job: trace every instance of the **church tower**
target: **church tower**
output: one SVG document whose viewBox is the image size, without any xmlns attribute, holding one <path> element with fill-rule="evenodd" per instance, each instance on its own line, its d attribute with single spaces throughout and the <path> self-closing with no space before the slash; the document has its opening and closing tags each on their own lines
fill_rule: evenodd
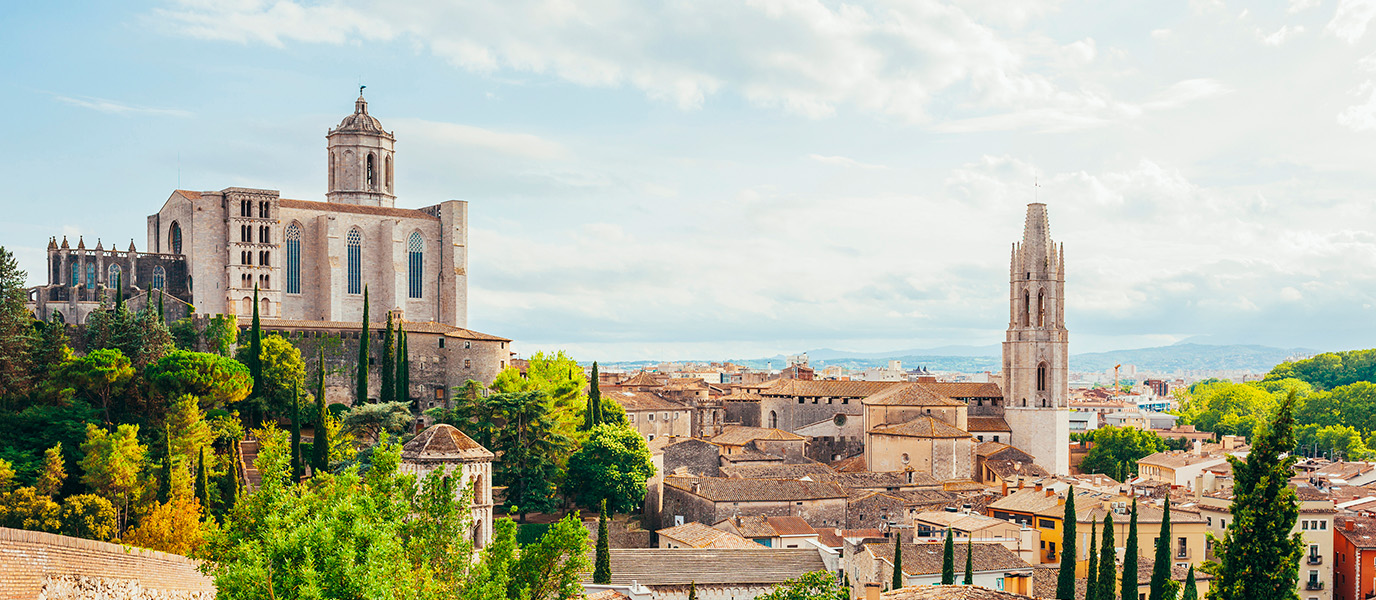
<svg viewBox="0 0 1376 600">
<path fill-rule="evenodd" d="M 379 120 L 368 114 L 366 101 L 361 93 L 355 104 L 355 112 L 345 117 L 338 126 L 327 133 L 329 174 L 327 198 L 329 202 L 392 208 L 395 204 L 394 181 L 394 135 L 384 130 Z"/>
<path fill-rule="evenodd" d="M 1003 387 L 1006 419 L 1012 431 L 1012 444 L 1033 456 L 1038 464 L 1056 474 L 1069 474 L 1068 332 L 1064 325 L 1064 255 L 1051 238 L 1046 204 L 1028 204 L 1023 240 L 1013 245 L 1010 269 L 1010 321 L 1003 347 Z"/>
</svg>

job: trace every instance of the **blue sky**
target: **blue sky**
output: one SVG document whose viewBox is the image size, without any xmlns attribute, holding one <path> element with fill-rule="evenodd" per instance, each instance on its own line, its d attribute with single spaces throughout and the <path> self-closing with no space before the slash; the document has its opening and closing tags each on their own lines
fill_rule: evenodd
<svg viewBox="0 0 1376 600">
<path fill-rule="evenodd" d="M 201 190 L 240 186 L 279 189 L 285 198 L 324 199 L 324 132 L 347 113 L 362 81 L 374 115 L 398 136 L 398 206 L 419 208 L 448 198 L 469 200 L 472 229 L 470 326 L 518 340 L 518 351 L 565 348 L 586 359 L 749 357 L 827 347 L 867 351 L 1001 341 L 1005 324 L 1008 245 L 1020 235 L 1026 202 L 1049 204 L 1054 236 L 1066 245 L 1072 352 L 1166 344 L 1185 339 L 1334 349 L 1372 346 L 1376 334 L 1376 38 L 1376 0 L 1294 0 L 1274 3 L 1020 0 L 827 2 L 772 0 L 640 3 L 620 0 L 520 2 L 175 0 L 113 3 L 5 3 L 0 9 L 0 49 L 8 59 L 0 83 L 7 142 L 0 145 L 0 240 L 40 284 L 50 234 L 144 246 L 144 220 L 176 186 Z"/>
</svg>

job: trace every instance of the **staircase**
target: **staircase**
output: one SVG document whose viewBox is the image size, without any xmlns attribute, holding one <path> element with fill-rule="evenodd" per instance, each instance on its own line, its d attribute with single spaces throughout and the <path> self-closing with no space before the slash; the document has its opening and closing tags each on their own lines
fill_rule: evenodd
<svg viewBox="0 0 1376 600">
<path fill-rule="evenodd" d="M 246 491 L 250 493 L 255 492 L 261 487 L 261 474 L 256 467 L 256 458 L 260 448 L 260 442 L 255 439 L 245 439 L 239 443 L 241 460 L 240 471 L 243 476 L 243 482 Z"/>
</svg>

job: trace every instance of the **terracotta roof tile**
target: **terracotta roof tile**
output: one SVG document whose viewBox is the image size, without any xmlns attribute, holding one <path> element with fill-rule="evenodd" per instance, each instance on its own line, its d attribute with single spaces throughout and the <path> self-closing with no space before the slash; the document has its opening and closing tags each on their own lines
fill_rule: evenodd
<svg viewBox="0 0 1376 600">
<path fill-rule="evenodd" d="M 779 379 L 773 381 L 759 392 L 762 396 L 788 396 L 850 398 L 863 398 L 877 393 L 889 388 L 906 384 L 899 382 L 848 381 Z"/>
<path fill-rule="evenodd" d="M 1032 566 L 1019 558 L 1011 551 L 1001 544 L 993 543 L 974 543 L 972 565 L 975 572 L 1019 570 L 1031 571 Z M 942 570 L 944 543 L 903 544 L 902 553 L 903 571 L 911 576 L 940 574 Z M 872 554 L 892 565 L 894 548 L 891 544 L 874 544 L 866 546 Z M 962 566 L 966 563 L 966 543 L 954 544 L 955 564 Z"/>
<path fill-rule="evenodd" d="M 403 461 L 418 462 L 445 461 L 457 460 L 466 462 L 471 461 L 491 461 L 494 457 L 493 453 L 474 441 L 456 428 L 447 424 L 436 424 L 426 429 L 409 441 L 403 447 L 401 457 Z"/>
<path fill-rule="evenodd" d="M 970 416 L 968 419 L 968 430 L 972 432 L 1012 432 L 1011 428 L 1003 417 L 989 416 Z"/>
<path fill-rule="evenodd" d="M 869 433 L 876 433 L 895 436 L 944 439 L 951 438 L 968 438 L 972 437 L 970 433 L 948 424 L 933 417 L 924 415 L 913 420 L 898 424 L 881 425 L 871 429 Z"/>
<path fill-rule="evenodd" d="M 187 199 L 196 200 L 200 199 L 202 196 L 202 192 L 188 190 L 176 189 L 174 192 L 181 195 Z"/>
<path fill-rule="evenodd" d="M 924 384 L 912 383 L 901 383 L 864 398 L 863 403 L 867 405 L 896 406 L 966 406 L 965 402 L 953 399 L 933 391 Z"/>
<path fill-rule="evenodd" d="M 656 531 L 663 538 L 670 538 L 686 546 L 694 548 L 755 548 L 760 545 L 739 535 L 696 522 L 689 522 L 681 525 Z"/>
<path fill-rule="evenodd" d="M 613 399 L 628 412 L 649 411 L 676 411 L 687 410 L 686 406 L 666 399 L 652 392 L 637 391 L 613 390 L 604 392 L 602 397 Z"/>
<path fill-rule="evenodd" d="M 775 584 L 798 577 L 808 572 L 827 569 L 816 549 L 614 549 L 610 551 L 613 585 L 626 585 L 634 582 L 648 586 L 681 585 L 696 584 L 700 590 L 705 586 L 740 584 Z M 589 565 L 593 561 L 590 552 Z"/>
<path fill-rule="evenodd" d="M 803 464 L 737 465 L 721 467 L 722 474 L 728 477 L 747 479 L 801 479 L 806 477 L 816 481 L 831 481 L 830 475 L 835 473 L 831 467 L 820 463 L 801 463 Z"/>
<path fill-rule="evenodd" d="M 919 382 L 918 384 L 936 393 L 953 399 L 976 398 L 988 399 L 993 398 L 1001 399 L 1004 395 L 997 384 L 985 382 L 981 383 L 973 382 Z"/>
<path fill-rule="evenodd" d="M 323 202 L 288 199 L 279 199 L 279 207 L 287 209 L 291 209 L 376 215 L 431 220 L 438 222 L 438 218 L 420 210 L 367 206 L 329 202 Z"/>
<path fill-rule="evenodd" d="M 691 493 L 715 502 L 795 501 L 838 498 L 843 500 L 847 495 L 841 487 L 834 484 L 791 480 L 769 479 L 757 479 L 666 477 L 664 484 Z M 694 492 L 694 483 L 698 484 L 698 491 Z"/>
<path fill-rule="evenodd" d="M 771 440 L 806 441 L 805 437 L 789 432 L 777 429 L 740 426 L 728 426 L 724 428 L 723 433 L 712 438 L 712 442 L 721 445 L 741 446 L 755 440 Z"/>
<path fill-rule="evenodd" d="M 1033 597 L 993 590 L 979 586 L 953 585 L 933 585 L 931 586 L 911 586 L 883 593 L 880 597 L 884 600 L 1030 600 Z"/>
</svg>

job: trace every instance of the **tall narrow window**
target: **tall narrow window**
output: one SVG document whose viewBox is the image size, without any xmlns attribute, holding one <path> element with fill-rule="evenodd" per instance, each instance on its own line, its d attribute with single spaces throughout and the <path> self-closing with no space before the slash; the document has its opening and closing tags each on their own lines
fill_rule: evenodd
<svg viewBox="0 0 1376 600">
<path fill-rule="evenodd" d="M 165 269 L 160 265 L 154 267 L 152 274 L 152 288 L 157 289 L 161 289 L 165 287 L 165 280 L 166 276 Z"/>
<path fill-rule="evenodd" d="M 331 152 L 329 155 L 329 167 L 328 186 L 330 191 L 335 190 L 335 182 L 336 158 L 335 153 Z"/>
<path fill-rule="evenodd" d="M 368 191 L 376 188 L 375 158 L 373 154 L 369 153 L 366 159 L 366 183 Z"/>
<path fill-rule="evenodd" d="M 259 218 L 268 218 L 269 214 L 269 202 L 259 202 Z"/>
<path fill-rule="evenodd" d="M 118 286 L 123 287 L 123 283 L 121 279 L 121 267 L 117 264 L 111 264 L 108 269 L 107 287 L 113 287 Z"/>
<path fill-rule="evenodd" d="M 89 289 L 95 289 L 96 285 L 96 267 L 94 263 L 88 261 L 86 265 L 86 287 Z"/>
<path fill-rule="evenodd" d="M 259 241 L 262 243 L 270 243 L 270 238 L 269 234 L 270 228 L 269 226 L 261 226 L 259 229 Z"/>
<path fill-rule="evenodd" d="M 81 284 L 80 263 L 74 260 L 71 264 L 71 277 L 69 283 L 73 288 Z"/>
<path fill-rule="evenodd" d="M 1024 301 L 1022 321 L 1023 326 L 1030 326 L 1030 294 L 1026 290 L 1024 293 Z"/>
<path fill-rule="evenodd" d="M 361 269 L 361 232 L 355 227 L 349 231 L 346 238 L 347 246 L 347 290 L 349 294 L 362 294 Z"/>
<path fill-rule="evenodd" d="M 181 229 L 178 223 L 175 220 L 170 227 L 169 237 L 173 254 L 182 254 L 182 234 Z"/>
<path fill-rule="evenodd" d="M 423 298 L 423 262 L 424 242 L 419 232 L 414 232 L 409 236 L 408 245 L 408 268 L 409 298 Z"/>
<path fill-rule="evenodd" d="M 1045 391 L 1047 388 L 1047 367 L 1046 363 L 1040 363 L 1037 368 L 1037 391 Z"/>
<path fill-rule="evenodd" d="M 386 165 L 384 177 L 385 177 L 385 187 L 388 192 L 392 192 L 394 186 L 393 163 L 393 159 L 391 156 L 387 156 L 385 163 Z"/>
<path fill-rule="evenodd" d="M 1046 324 L 1046 312 L 1045 291 L 1040 289 L 1038 297 L 1038 326 L 1043 328 Z"/>
<path fill-rule="evenodd" d="M 286 292 L 294 294 L 300 293 L 300 243 L 301 235 L 299 227 L 294 223 L 286 229 L 285 240 L 286 262 L 284 266 L 286 271 Z"/>
</svg>

